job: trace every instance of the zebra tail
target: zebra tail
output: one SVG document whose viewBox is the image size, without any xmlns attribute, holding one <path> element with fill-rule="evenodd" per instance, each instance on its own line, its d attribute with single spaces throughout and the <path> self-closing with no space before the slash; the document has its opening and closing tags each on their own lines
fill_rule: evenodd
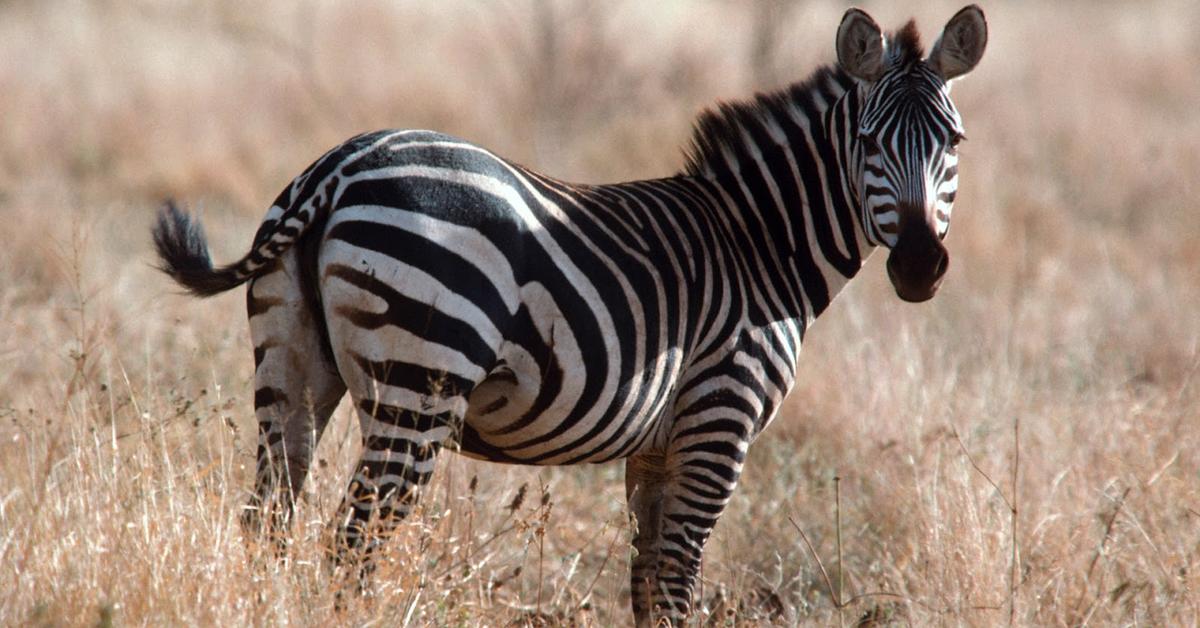
<svg viewBox="0 0 1200 628">
<path fill-rule="evenodd" d="M 250 258 L 253 252 L 237 262 L 218 268 L 213 267 L 204 230 L 199 221 L 182 210 L 171 200 L 159 212 L 152 234 L 159 260 L 158 268 L 171 277 L 191 294 L 202 297 L 208 297 L 231 289 L 269 269 L 270 264 L 253 264 Z"/>
</svg>

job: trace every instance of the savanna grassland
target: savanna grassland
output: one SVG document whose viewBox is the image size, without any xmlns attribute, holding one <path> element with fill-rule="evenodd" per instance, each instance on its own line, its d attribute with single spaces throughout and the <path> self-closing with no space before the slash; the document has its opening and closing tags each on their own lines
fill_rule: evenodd
<svg viewBox="0 0 1200 628">
<path fill-rule="evenodd" d="M 833 36 L 845 4 L 672 0 L 656 3 L 513 0 L 486 2 L 9 1 L 0 11 L 0 625 L 620 625 L 628 623 L 628 537 L 620 465 L 538 469 L 484 464 L 447 454 L 417 516 L 391 541 L 371 597 L 345 596 L 323 562 L 329 526 L 358 446 L 357 425 L 342 407 L 322 444 L 284 561 L 237 525 L 253 474 L 252 360 L 241 292 L 201 302 L 183 297 L 153 268 L 148 229 L 160 201 L 172 196 L 203 213 L 218 261 L 240 256 L 276 192 L 326 149 L 358 131 L 387 127 L 432 128 L 456 134 L 555 176 L 591 182 L 662 176 L 679 169 L 693 116 L 704 104 L 786 84 L 833 58 Z M 1186 0 L 1136 2 L 989 2 L 990 46 L 979 68 L 953 90 L 967 127 L 947 283 L 934 301 L 917 307 L 897 301 L 877 255 L 808 335 L 798 385 L 773 427 L 756 443 L 738 493 L 708 544 L 697 624 L 1087 625 L 1196 625 L 1200 620 L 1200 42 L 1200 5 Z M 915 15 L 930 41 L 959 4 L 933 1 L 863 4 L 887 27 Z"/>
</svg>

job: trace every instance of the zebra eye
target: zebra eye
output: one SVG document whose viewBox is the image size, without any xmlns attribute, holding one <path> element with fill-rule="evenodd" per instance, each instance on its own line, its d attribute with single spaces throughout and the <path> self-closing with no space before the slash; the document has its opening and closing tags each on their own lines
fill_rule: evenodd
<svg viewBox="0 0 1200 628">
<path fill-rule="evenodd" d="M 958 147 L 961 141 L 966 140 L 965 136 L 960 133 L 952 133 L 949 139 L 947 146 L 944 153 L 951 156 L 956 156 L 958 152 Z"/>
</svg>

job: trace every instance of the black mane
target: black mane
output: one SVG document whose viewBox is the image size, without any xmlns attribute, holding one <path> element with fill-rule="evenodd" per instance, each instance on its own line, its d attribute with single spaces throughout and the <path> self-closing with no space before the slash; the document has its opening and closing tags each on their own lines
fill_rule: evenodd
<svg viewBox="0 0 1200 628">
<path fill-rule="evenodd" d="M 910 20 L 897 31 L 892 32 L 887 34 L 887 53 L 889 60 L 889 65 L 908 65 L 919 61 L 924 58 L 925 52 L 915 20 Z"/>
<path fill-rule="evenodd" d="M 715 108 L 706 108 L 699 116 L 694 124 L 692 138 L 686 152 L 685 175 L 699 176 L 706 170 L 706 165 L 720 159 L 723 150 L 738 155 L 745 144 L 745 137 L 761 133 L 767 118 L 785 119 L 796 105 L 815 101 L 815 96 L 820 96 L 826 107 L 848 90 L 853 88 L 854 80 L 836 64 L 821 66 L 804 80 L 770 93 L 759 93 L 747 100 L 718 103 Z M 889 66 L 912 64 L 921 60 L 925 53 L 914 19 L 910 20 L 900 30 L 887 34 L 887 54 Z"/>
</svg>

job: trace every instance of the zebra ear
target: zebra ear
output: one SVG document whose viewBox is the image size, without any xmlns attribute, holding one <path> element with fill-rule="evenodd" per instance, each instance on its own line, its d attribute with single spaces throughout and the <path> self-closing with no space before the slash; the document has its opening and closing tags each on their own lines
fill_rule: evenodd
<svg viewBox="0 0 1200 628">
<path fill-rule="evenodd" d="M 981 59 L 987 44 L 987 23 L 983 12 L 977 5 L 969 5 L 961 10 L 950 19 L 933 48 L 929 58 L 930 66 L 947 81 L 963 76 L 972 70 Z"/>
<path fill-rule="evenodd" d="M 845 12 L 837 33 L 836 46 L 839 63 L 844 70 L 853 77 L 868 82 L 873 82 L 881 76 L 885 68 L 885 44 L 881 28 L 868 14 L 858 8 L 851 8 Z"/>
</svg>

